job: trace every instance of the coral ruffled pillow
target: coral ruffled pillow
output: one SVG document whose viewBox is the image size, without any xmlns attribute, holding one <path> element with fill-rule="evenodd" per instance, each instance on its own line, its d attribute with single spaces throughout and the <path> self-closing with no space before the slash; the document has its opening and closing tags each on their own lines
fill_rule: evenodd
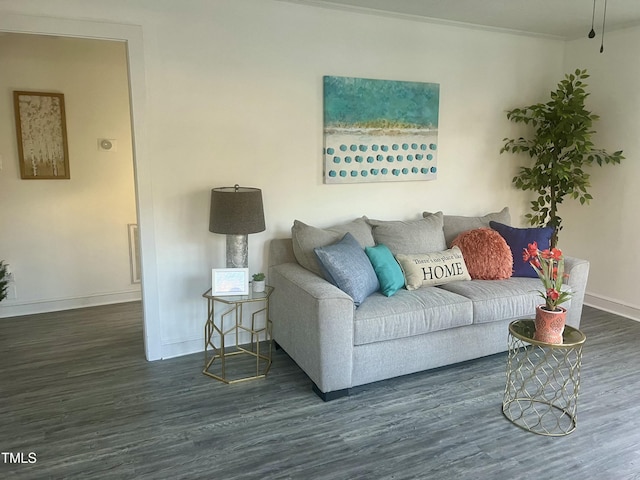
<svg viewBox="0 0 640 480">
<path fill-rule="evenodd" d="M 502 236 L 496 231 L 489 228 L 480 228 L 461 233 L 452 241 L 452 246 L 458 246 L 461 251 L 470 276 L 474 279 L 494 280 L 511 278 L 513 269 L 513 256 L 510 248 Z"/>
</svg>

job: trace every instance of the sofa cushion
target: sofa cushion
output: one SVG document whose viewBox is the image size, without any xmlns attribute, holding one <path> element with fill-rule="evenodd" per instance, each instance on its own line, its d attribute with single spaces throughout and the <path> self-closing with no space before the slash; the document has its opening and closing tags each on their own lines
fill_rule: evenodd
<svg viewBox="0 0 640 480">
<path fill-rule="evenodd" d="M 403 273 L 400 266 L 389 249 L 385 245 L 381 244 L 373 247 L 366 247 L 365 252 L 369 259 L 374 269 L 380 285 L 380 292 L 386 296 L 391 296 L 404 286 L 405 281 Z"/>
<path fill-rule="evenodd" d="M 480 217 L 445 215 L 443 217 L 443 229 L 447 248 L 450 248 L 454 239 L 461 233 L 466 231 L 485 227 L 490 228 L 490 221 L 496 221 L 510 226 L 511 220 L 509 208 L 505 207 L 499 212 L 490 213 Z M 432 215 L 428 212 L 424 212 L 422 216 Z"/>
<path fill-rule="evenodd" d="M 539 279 L 520 277 L 514 277 L 504 280 L 473 280 L 469 282 L 456 282 L 443 285 L 438 288 L 457 294 L 469 299 L 473 302 L 473 324 L 487 323 L 509 319 L 526 318 L 533 318 L 535 314 L 535 307 L 543 302 L 538 291 L 542 286 Z"/>
<path fill-rule="evenodd" d="M 533 228 L 515 228 L 495 221 L 491 221 L 490 226 L 501 234 L 512 251 L 513 259 L 513 276 L 518 277 L 525 277 L 538 278 L 537 274 L 531 265 L 523 260 L 523 250 L 527 249 L 529 243 L 537 242 L 539 250 L 545 250 L 550 248 L 551 238 L 553 234 L 553 227 Z"/>
<path fill-rule="evenodd" d="M 451 249 L 440 252 L 434 252 L 426 254 L 413 254 L 409 255 L 399 254 L 395 256 L 404 273 L 406 290 L 414 290 L 423 286 L 438 285 L 461 280 L 472 280 L 467 270 L 464 259 L 460 250 L 457 246 Z"/>
<path fill-rule="evenodd" d="M 436 287 L 427 287 L 412 291 L 401 289 L 392 297 L 386 297 L 379 293 L 375 293 L 367 298 L 356 311 L 354 317 L 354 345 L 360 345 L 423 334 L 471 324 L 473 311 L 471 300 Z"/>
<path fill-rule="evenodd" d="M 432 252 L 441 251 L 446 249 L 443 230 L 443 220 L 442 211 L 421 219 L 410 221 L 386 221 L 367 219 L 372 228 L 373 237 L 376 243 L 386 245 L 395 256 L 400 253 L 407 254 L 427 253 Z"/>
<path fill-rule="evenodd" d="M 324 274 L 325 279 L 336 286 L 349 295 L 357 307 L 366 298 L 380 288 L 376 274 L 368 257 L 358 242 L 350 233 L 346 233 L 340 241 L 334 244 L 314 249 Z"/>
<path fill-rule="evenodd" d="M 318 263 L 317 258 L 314 252 L 315 248 L 329 245 L 339 241 L 348 231 L 358 241 L 362 248 L 369 246 L 374 246 L 375 242 L 371 232 L 371 228 L 364 218 L 359 218 L 350 222 L 323 229 L 307 225 L 301 221 L 295 220 L 291 230 L 293 250 L 297 261 L 300 265 L 322 277 L 323 273 Z"/>
<path fill-rule="evenodd" d="M 510 278 L 512 274 L 513 264 L 513 258 L 511 250 L 502 236 L 496 231 L 490 228 L 480 228 L 461 233 L 453 240 L 452 245 L 459 247 L 461 251 L 471 279 L 478 279 L 493 280 Z"/>
</svg>

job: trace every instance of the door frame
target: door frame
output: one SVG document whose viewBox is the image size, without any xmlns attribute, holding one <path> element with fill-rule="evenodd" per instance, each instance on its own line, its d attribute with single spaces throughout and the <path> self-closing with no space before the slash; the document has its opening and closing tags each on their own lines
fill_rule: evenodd
<svg viewBox="0 0 640 480">
<path fill-rule="evenodd" d="M 148 361 L 162 359 L 162 349 L 160 329 L 159 301 L 155 231 L 151 182 L 151 165 L 145 153 L 145 101 L 146 97 L 142 26 L 69 19 L 3 13 L 0 17 L 0 32 L 61 36 L 124 42 L 126 46 L 129 80 L 134 177 L 136 196 L 136 207 L 140 236 L 140 255 L 142 274 L 143 325 L 145 354 Z"/>
</svg>

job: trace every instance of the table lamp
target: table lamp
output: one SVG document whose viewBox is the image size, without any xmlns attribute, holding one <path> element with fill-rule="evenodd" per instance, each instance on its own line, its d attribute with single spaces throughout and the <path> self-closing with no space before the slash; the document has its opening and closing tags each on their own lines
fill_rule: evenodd
<svg viewBox="0 0 640 480">
<path fill-rule="evenodd" d="M 265 224 L 261 189 L 241 186 L 237 184 L 233 187 L 219 187 L 211 190 L 211 200 L 209 230 L 214 233 L 226 234 L 226 268 L 248 268 L 248 234 L 260 232 L 265 230 Z"/>
</svg>

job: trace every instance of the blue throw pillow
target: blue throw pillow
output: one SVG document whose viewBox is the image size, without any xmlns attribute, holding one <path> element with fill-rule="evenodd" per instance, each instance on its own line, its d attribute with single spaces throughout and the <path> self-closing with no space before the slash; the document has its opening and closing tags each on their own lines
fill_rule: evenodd
<svg viewBox="0 0 640 480">
<path fill-rule="evenodd" d="M 315 248 L 314 250 L 326 280 L 333 284 L 352 297 L 357 307 L 370 295 L 379 289 L 379 283 L 371 262 L 358 242 L 350 233 L 346 233 L 340 241 L 328 246 Z"/>
<path fill-rule="evenodd" d="M 552 227 L 532 228 L 515 228 L 491 220 L 490 227 L 498 232 L 505 240 L 512 252 L 513 258 L 513 277 L 526 277 L 537 278 L 538 275 L 528 262 L 523 261 L 523 251 L 530 243 L 537 242 L 538 248 L 541 250 L 549 249 L 554 229 Z"/>
<path fill-rule="evenodd" d="M 366 247 L 365 252 L 369 259 L 377 276 L 380 286 L 380 290 L 385 296 L 390 297 L 400 289 L 404 287 L 405 280 L 402 269 L 397 261 L 388 247 L 383 244 L 380 244 L 374 247 Z"/>
</svg>

